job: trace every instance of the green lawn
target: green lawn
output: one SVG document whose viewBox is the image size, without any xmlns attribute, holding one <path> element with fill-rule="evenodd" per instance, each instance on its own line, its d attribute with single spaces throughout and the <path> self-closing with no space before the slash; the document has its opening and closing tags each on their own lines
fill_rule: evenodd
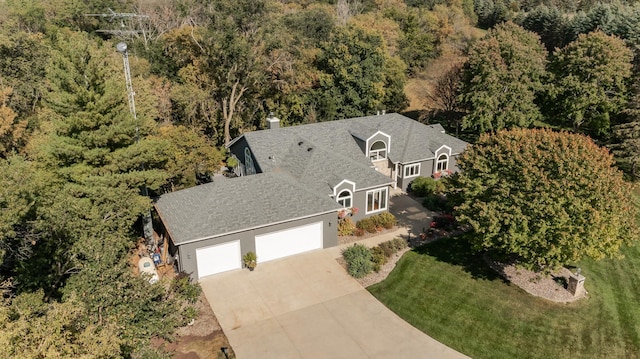
<svg viewBox="0 0 640 359">
<path fill-rule="evenodd" d="M 439 341 L 474 358 L 640 358 L 640 245 L 624 249 L 625 260 L 586 261 L 579 263 L 586 278 L 585 286 L 589 293 L 587 298 L 571 304 L 558 304 L 535 298 L 513 285 L 506 283 L 469 250 L 467 239 L 462 237 L 441 240 L 407 253 L 385 281 L 369 288 L 370 292 L 402 318 Z"/>
</svg>

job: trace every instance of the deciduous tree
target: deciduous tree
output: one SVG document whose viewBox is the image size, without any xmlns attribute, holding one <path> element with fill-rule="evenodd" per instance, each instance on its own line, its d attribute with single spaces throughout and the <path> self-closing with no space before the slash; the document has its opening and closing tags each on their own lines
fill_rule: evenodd
<svg viewBox="0 0 640 359">
<path fill-rule="evenodd" d="M 473 244 L 479 250 L 488 250 L 498 254 L 514 257 L 527 267 L 539 270 L 552 269 L 562 265 L 574 263 L 582 258 L 616 257 L 621 246 L 632 243 L 637 237 L 634 208 L 631 197 L 631 186 L 623 180 L 622 174 L 614 165 L 613 156 L 605 149 L 598 146 L 589 138 L 583 135 L 547 130 L 514 129 L 481 135 L 479 141 L 460 156 L 458 163 L 462 171 L 453 182 L 456 191 L 463 199 L 457 210 L 457 219 L 473 228 Z"/>
<path fill-rule="evenodd" d="M 497 26 L 488 32 L 485 38 L 475 43 L 470 49 L 468 60 L 464 68 L 460 99 L 462 107 L 469 113 L 463 118 L 463 127 L 473 129 L 479 132 L 494 131 L 505 128 L 528 127 L 536 120 L 541 118 L 540 110 L 535 102 L 537 95 L 543 90 L 546 73 L 546 52 L 537 35 L 528 31 L 513 23 L 509 22 Z"/>
<path fill-rule="evenodd" d="M 584 35 L 580 35 L 578 39 L 554 53 L 550 65 L 550 71 L 555 75 L 554 86 L 551 91 L 551 102 L 549 107 L 554 111 L 552 115 L 568 126 L 598 135 L 606 135 L 610 132 L 611 117 L 620 111 L 626 102 L 627 92 L 626 80 L 631 76 L 632 53 L 621 39 L 607 35 L 600 31 Z"/>
</svg>

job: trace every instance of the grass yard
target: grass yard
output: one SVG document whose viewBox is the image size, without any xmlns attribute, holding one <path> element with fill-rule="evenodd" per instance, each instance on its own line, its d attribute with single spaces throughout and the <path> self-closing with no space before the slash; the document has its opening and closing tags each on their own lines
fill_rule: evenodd
<svg viewBox="0 0 640 359">
<path fill-rule="evenodd" d="M 588 298 L 569 304 L 558 304 L 533 297 L 517 287 L 505 282 L 471 251 L 465 235 L 435 242 L 406 253 L 386 280 L 368 288 L 374 296 L 408 322 L 437 340 L 474 358 L 640 358 L 640 245 L 624 249 L 625 260 L 581 261 L 582 274 L 586 276 L 585 286 L 589 293 Z"/>
</svg>

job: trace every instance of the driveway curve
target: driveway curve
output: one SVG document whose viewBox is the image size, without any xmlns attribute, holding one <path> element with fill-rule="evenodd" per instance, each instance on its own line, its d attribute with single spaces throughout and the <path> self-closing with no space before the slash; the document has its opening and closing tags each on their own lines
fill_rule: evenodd
<svg viewBox="0 0 640 359">
<path fill-rule="evenodd" d="M 215 314 L 238 358 L 398 358 L 468 358 L 447 347 L 411 326 L 379 302 L 355 280 L 351 278 L 335 260 L 338 251 L 334 249 L 321 250 L 260 264 L 255 271 L 241 270 L 229 272 L 201 279 L 202 288 Z"/>
</svg>

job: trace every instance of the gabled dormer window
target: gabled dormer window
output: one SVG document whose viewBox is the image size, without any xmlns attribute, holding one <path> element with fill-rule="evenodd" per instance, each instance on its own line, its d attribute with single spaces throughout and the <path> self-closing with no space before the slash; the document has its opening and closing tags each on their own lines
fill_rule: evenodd
<svg viewBox="0 0 640 359">
<path fill-rule="evenodd" d="M 387 158 L 387 147 L 384 141 L 375 141 L 371 146 L 369 150 L 369 156 L 371 161 L 376 161 L 383 160 Z"/>
<path fill-rule="evenodd" d="M 338 204 L 345 208 L 349 208 L 352 207 L 352 194 L 351 192 L 347 190 L 343 190 L 338 194 L 337 199 Z"/>
<path fill-rule="evenodd" d="M 446 154 L 442 154 L 438 157 L 437 161 L 436 172 L 442 172 L 448 170 L 448 157 Z"/>
</svg>

